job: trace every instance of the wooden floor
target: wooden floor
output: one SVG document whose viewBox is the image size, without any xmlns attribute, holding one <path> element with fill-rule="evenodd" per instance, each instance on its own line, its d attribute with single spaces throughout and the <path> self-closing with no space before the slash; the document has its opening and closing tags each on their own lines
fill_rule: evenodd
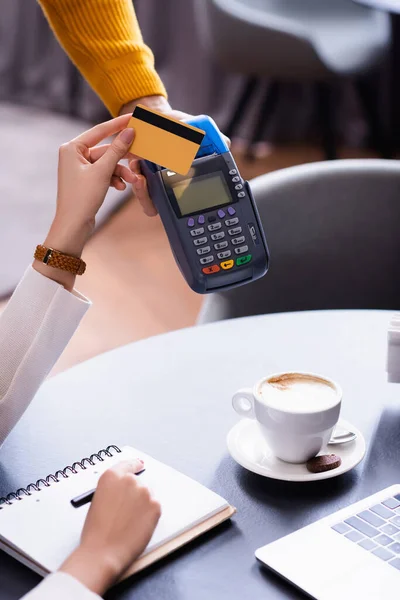
<svg viewBox="0 0 400 600">
<path fill-rule="evenodd" d="M 92 299 L 93 305 L 56 366 L 53 373 L 63 370 L 81 361 L 126 343 L 194 324 L 201 302 L 201 297 L 192 292 L 184 282 L 174 262 L 165 233 L 159 218 L 148 218 L 143 215 L 136 201 L 133 199 L 126 204 L 99 230 L 88 244 L 83 258 L 88 264 L 87 272 L 78 282 L 80 292 Z M 320 149 L 306 146 L 266 148 L 263 156 L 250 163 L 244 159 L 238 145 L 233 150 L 241 173 L 247 180 L 261 174 L 292 165 L 322 160 Z M 369 153 L 356 151 L 342 151 L 341 158 L 349 158 L 373 156 Z"/>
</svg>

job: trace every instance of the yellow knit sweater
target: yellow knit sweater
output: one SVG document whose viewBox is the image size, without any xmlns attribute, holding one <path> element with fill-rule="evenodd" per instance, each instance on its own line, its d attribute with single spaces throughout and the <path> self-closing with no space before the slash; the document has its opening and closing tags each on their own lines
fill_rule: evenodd
<svg viewBox="0 0 400 600">
<path fill-rule="evenodd" d="M 39 0 L 55 34 L 70 57 L 113 115 L 117 115 L 122 105 L 135 99 L 150 95 L 166 95 L 165 89 L 154 68 L 154 58 L 152 52 L 144 43 L 132 4 L 132 0 Z"/>
</svg>

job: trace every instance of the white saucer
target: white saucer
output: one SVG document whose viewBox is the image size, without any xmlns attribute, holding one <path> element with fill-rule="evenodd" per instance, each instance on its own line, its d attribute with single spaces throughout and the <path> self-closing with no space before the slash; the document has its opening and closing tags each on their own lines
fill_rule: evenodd
<svg viewBox="0 0 400 600">
<path fill-rule="evenodd" d="M 256 421 L 249 419 L 241 419 L 230 431 L 227 437 L 228 450 L 234 460 L 243 467 L 257 474 L 270 478 L 284 481 L 305 482 L 332 478 L 340 475 L 352 469 L 361 462 L 365 454 L 366 446 L 362 433 L 353 425 L 343 419 L 339 420 L 338 427 L 354 432 L 358 435 L 354 441 L 343 444 L 328 445 L 321 450 L 321 454 L 327 453 L 339 455 L 342 460 L 341 466 L 333 470 L 314 474 L 309 472 L 304 464 L 297 464 L 287 463 L 275 457 L 270 450 L 260 432 Z"/>
</svg>

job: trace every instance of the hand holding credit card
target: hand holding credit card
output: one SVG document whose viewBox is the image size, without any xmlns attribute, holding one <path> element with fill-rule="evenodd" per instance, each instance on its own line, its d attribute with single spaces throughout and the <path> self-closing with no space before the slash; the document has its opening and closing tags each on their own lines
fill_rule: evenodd
<svg viewBox="0 0 400 600">
<path fill-rule="evenodd" d="M 162 166 L 181 175 L 187 174 L 202 142 L 205 135 L 204 131 L 145 107 L 141 105 L 137 105 L 127 126 L 135 129 L 135 137 L 130 150 L 132 154 Z"/>
</svg>

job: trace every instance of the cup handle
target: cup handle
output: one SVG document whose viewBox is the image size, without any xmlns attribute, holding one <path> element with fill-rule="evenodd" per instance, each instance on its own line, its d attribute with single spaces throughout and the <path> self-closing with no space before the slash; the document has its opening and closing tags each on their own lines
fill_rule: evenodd
<svg viewBox="0 0 400 600">
<path fill-rule="evenodd" d="M 252 390 L 249 388 L 244 388 L 237 391 L 234 395 L 232 399 L 232 405 L 234 409 L 240 416 L 252 419 L 256 418 L 254 410 L 254 396 Z"/>
</svg>

